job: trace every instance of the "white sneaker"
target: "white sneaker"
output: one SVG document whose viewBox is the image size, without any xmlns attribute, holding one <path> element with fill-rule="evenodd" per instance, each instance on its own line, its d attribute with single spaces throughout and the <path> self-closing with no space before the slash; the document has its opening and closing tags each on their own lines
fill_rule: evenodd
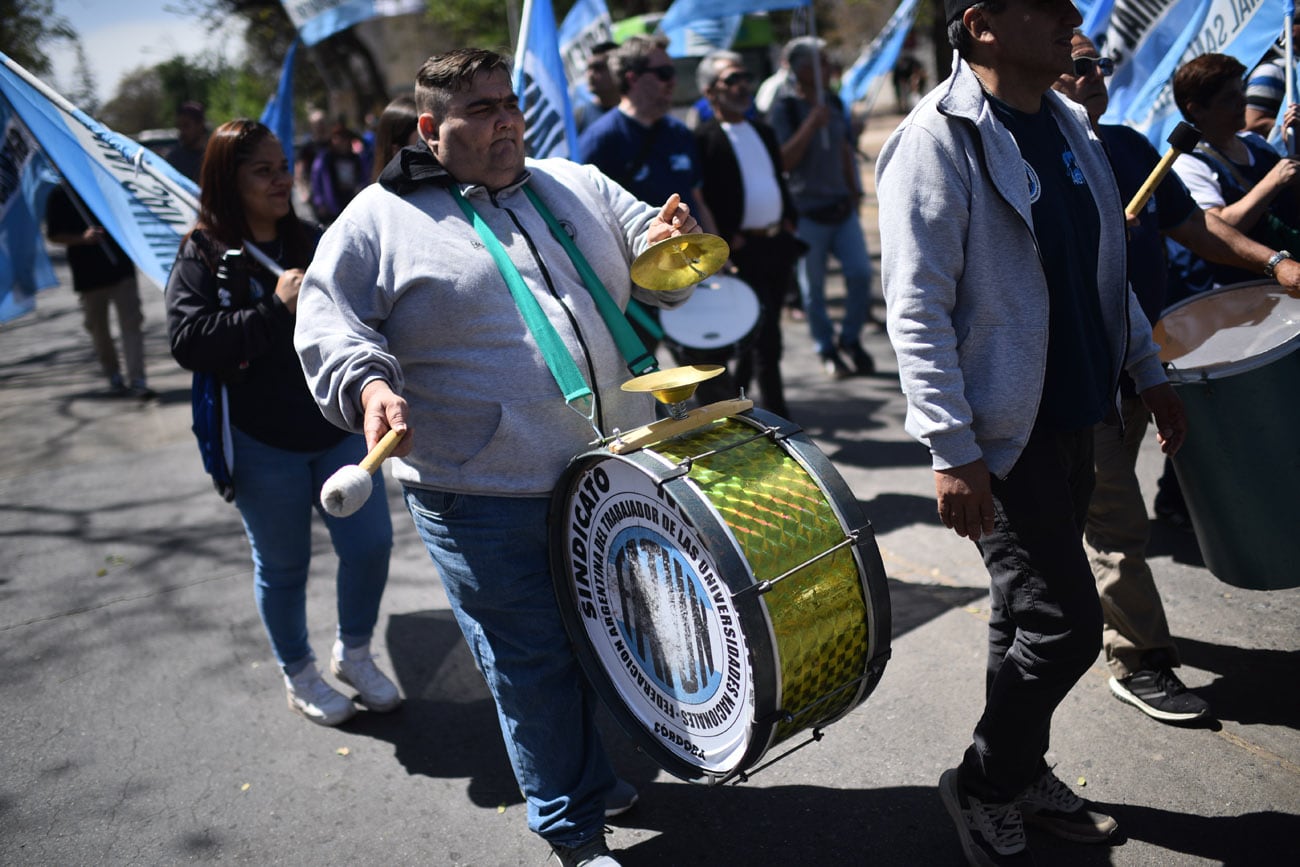
<svg viewBox="0 0 1300 867">
<path fill-rule="evenodd" d="M 356 708 L 351 701 L 326 683 L 323 678 L 313 662 L 293 677 L 285 675 L 288 704 L 291 709 L 301 714 L 311 721 L 324 726 L 336 726 L 350 719 L 356 712 Z"/>
<path fill-rule="evenodd" d="M 393 710 L 401 704 L 402 699 L 395 684 L 376 666 L 368 643 L 354 648 L 347 648 L 337 638 L 332 652 L 331 671 L 341 681 L 357 690 L 359 701 L 371 711 L 386 712 Z"/>
</svg>

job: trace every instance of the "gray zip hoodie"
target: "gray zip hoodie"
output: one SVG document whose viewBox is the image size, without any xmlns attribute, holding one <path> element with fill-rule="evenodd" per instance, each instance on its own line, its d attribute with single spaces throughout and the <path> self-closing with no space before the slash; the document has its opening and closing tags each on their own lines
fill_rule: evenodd
<svg viewBox="0 0 1300 867">
<path fill-rule="evenodd" d="M 343 428 L 359 432 L 362 423 L 361 390 L 371 379 L 383 379 L 409 402 L 414 451 L 394 464 L 394 478 L 405 484 L 473 495 L 548 496 L 571 458 L 587 449 L 596 436 L 591 422 L 567 406 L 495 263 L 448 190 L 452 180 L 422 145 L 405 149 L 376 184 L 364 189 L 323 236 L 299 294 L 295 343 L 311 388 L 326 417 Z M 492 195 L 482 186 L 459 187 L 501 243 L 596 396 L 595 421 L 606 435 L 654 420 L 652 398 L 619 389 L 632 375 L 571 261 L 521 189 L 529 184 L 573 238 L 620 310 L 632 295 L 651 305 L 674 306 L 689 297 L 692 288 L 659 294 L 633 287 L 629 275 L 631 260 L 646 247 L 645 231 L 657 212 L 591 167 L 562 160 L 527 161 L 527 170 L 517 183 Z"/>
<path fill-rule="evenodd" d="M 902 389 L 908 401 L 905 429 L 930 448 L 935 470 L 958 466 L 983 458 L 992 473 L 1005 478 L 1029 439 L 1042 395 L 1048 340 L 1048 290 L 1036 243 L 1025 165 L 1013 137 L 994 115 L 977 78 L 965 62 L 957 58 L 953 75 L 925 97 L 888 139 L 877 162 L 883 285 L 889 334 L 898 359 Z M 1082 109 L 1049 91 L 1044 100 L 1069 144 L 1093 194 L 1100 219 L 1097 282 L 1114 371 L 1126 368 L 1140 391 L 1165 381 L 1149 324 L 1126 282 L 1124 208 L 1105 153 Z"/>
</svg>

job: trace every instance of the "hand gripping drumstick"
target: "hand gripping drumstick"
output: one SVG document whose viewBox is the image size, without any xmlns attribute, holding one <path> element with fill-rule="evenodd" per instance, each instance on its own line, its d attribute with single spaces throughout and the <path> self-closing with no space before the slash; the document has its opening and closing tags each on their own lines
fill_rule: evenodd
<svg viewBox="0 0 1300 867">
<path fill-rule="evenodd" d="M 392 453 L 403 437 L 405 430 L 390 429 L 358 465 L 344 465 L 328 478 L 321 490 L 321 503 L 326 512 L 335 517 L 347 517 L 361 508 L 372 494 L 372 475 Z"/>
<path fill-rule="evenodd" d="M 1134 217 L 1140 212 L 1170 169 L 1173 163 L 1180 154 L 1193 152 L 1201 137 L 1200 131 L 1186 122 L 1179 122 L 1166 140 L 1172 147 L 1165 154 L 1124 210 L 1127 216 Z"/>
</svg>

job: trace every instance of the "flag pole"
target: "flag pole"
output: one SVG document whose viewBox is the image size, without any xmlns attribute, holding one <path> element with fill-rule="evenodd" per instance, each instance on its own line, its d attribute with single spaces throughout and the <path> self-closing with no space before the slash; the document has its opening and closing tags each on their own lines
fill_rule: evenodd
<svg viewBox="0 0 1300 867">
<path fill-rule="evenodd" d="M 1285 95 L 1284 105 L 1288 107 L 1294 103 L 1295 97 L 1295 66 L 1293 28 L 1293 22 L 1295 14 L 1295 5 L 1294 0 L 1286 0 L 1284 7 L 1285 18 L 1284 31 L 1284 61 Z M 1283 127 L 1283 139 L 1287 154 L 1294 155 L 1296 151 L 1295 131 L 1289 127 Z"/>
<path fill-rule="evenodd" d="M 98 126 L 99 124 L 65 98 L 6 55 L 3 56 L 4 65 L 51 102 L 67 113 L 74 115 L 83 115 Z M 136 172 L 143 172 L 174 189 L 175 194 L 187 205 L 197 211 L 199 206 L 197 199 L 182 186 L 173 182 L 171 178 L 159 174 L 143 161 L 142 156 L 145 147 L 136 142 L 140 149 L 134 161 Z"/>
</svg>

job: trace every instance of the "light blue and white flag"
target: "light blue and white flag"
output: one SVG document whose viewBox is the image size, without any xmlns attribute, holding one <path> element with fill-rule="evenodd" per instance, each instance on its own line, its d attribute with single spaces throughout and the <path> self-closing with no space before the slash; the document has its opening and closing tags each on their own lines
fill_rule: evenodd
<svg viewBox="0 0 1300 867">
<path fill-rule="evenodd" d="M 7 322 L 34 309 L 36 292 L 58 285 L 40 230 L 45 200 L 57 180 L 35 140 L 4 98 L 0 97 L 0 189 L 0 322 Z"/>
<path fill-rule="evenodd" d="M 5 55 L 0 52 L 0 92 L 24 123 L 51 161 L 101 224 L 147 277 L 163 288 L 181 239 L 197 219 L 197 186 L 152 151 L 100 124 L 53 91 Z"/>
<path fill-rule="evenodd" d="M 612 20 L 605 0 L 577 0 L 559 26 L 558 37 L 559 49 L 571 95 L 576 98 L 580 92 L 586 98 L 591 97 L 585 85 L 585 72 L 587 62 L 595 45 L 612 40 Z"/>
<path fill-rule="evenodd" d="M 525 142 L 528 155 L 537 159 L 551 157 L 576 158 L 577 134 L 563 65 L 561 61 L 557 30 L 551 0 L 525 0 L 513 73 L 512 87 L 519 100 L 525 119 Z"/>
<path fill-rule="evenodd" d="M 270 98 L 259 121 L 273 131 L 280 141 L 288 161 L 289 172 L 293 172 L 294 154 L 294 126 L 293 77 L 296 52 L 301 40 L 296 38 L 291 44 L 286 54 L 276 93 Z"/>
<path fill-rule="evenodd" d="M 422 12 L 425 7 L 425 0 L 282 0 L 282 4 L 305 45 L 311 46 L 355 24 L 375 18 Z"/>
<path fill-rule="evenodd" d="M 695 20 L 670 29 L 660 28 L 669 40 L 667 51 L 670 57 L 700 57 L 715 49 L 729 49 L 734 41 L 743 21 L 743 15 L 737 14 L 719 17 Z"/>
<path fill-rule="evenodd" d="M 839 95 L 846 108 L 867 96 L 872 84 L 885 74 L 891 71 L 896 63 L 906 37 L 912 28 L 918 5 L 917 0 L 903 0 L 884 26 L 842 78 Z"/>
<path fill-rule="evenodd" d="M 1102 122 L 1127 124 L 1144 133 L 1156 148 L 1163 150 L 1166 138 L 1181 118 L 1173 99 L 1171 80 L 1177 68 L 1200 54 L 1213 52 L 1227 54 L 1253 69 L 1280 33 L 1283 0 L 1262 0 L 1253 6 L 1233 0 L 1116 0 L 1101 52 L 1117 61 L 1116 72 L 1110 83 L 1111 102 Z M 1145 14 L 1158 6 L 1158 15 Z"/>
<path fill-rule="evenodd" d="M 659 27 L 665 34 L 694 22 L 750 13 L 812 6 L 812 0 L 674 0 L 659 23 Z"/>
<path fill-rule="evenodd" d="M 1080 29 L 1091 39 L 1095 42 L 1099 36 L 1109 25 L 1110 20 L 1115 0 L 1088 0 L 1088 2 L 1077 2 L 1076 5 L 1083 19 Z"/>
</svg>

